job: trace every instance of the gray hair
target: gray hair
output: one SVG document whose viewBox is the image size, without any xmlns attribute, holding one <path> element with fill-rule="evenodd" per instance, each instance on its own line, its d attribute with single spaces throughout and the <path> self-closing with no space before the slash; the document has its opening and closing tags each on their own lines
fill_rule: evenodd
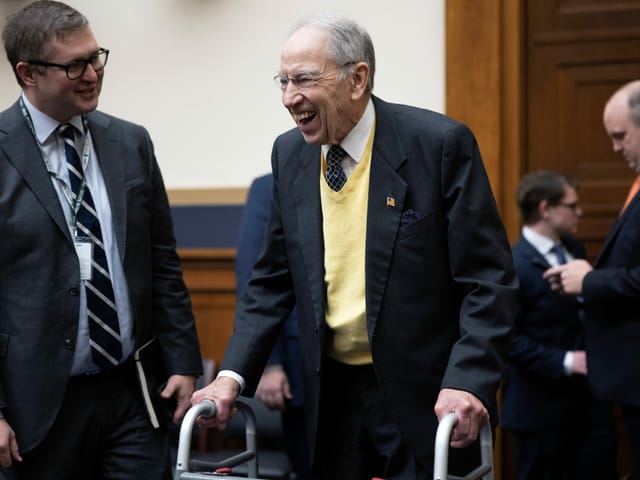
<svg viewBox="0 0 640 480">
<path fill-rule="evenodd" d="M 24 86 L 16 70 L 16 65 L 22 61 L 31 61 L 35 60 L 46 61 L 50 53 L 50 44 L 53 39 L 61 40 L 68 34 L 88 27 L 89 23 L 86 17 L 70 6 L 60 2 L 49 0 L 40 0 L 27 5 L 12 15 L 8 17 L 7 22 L 2 34 L 5 51 L 9 62 L 20 85 Z"/>
<path fill-rule="evenodd" d="M 366 91 L 373 91 L 375 70 L 375 53 L 372 41 L 366 30 L 353 20 L 343 16 L 315 15 L 304 18 L 297 22 L 291 31 L 290 35 L 304 27 L 309 26 L 328 32 L 329 38 L 329 58 L 341 67 L 342 76 L 346 75 L 347 68 L 354 63 L 363 62 L 369 66 L 370 72 Z"/>
</svg>

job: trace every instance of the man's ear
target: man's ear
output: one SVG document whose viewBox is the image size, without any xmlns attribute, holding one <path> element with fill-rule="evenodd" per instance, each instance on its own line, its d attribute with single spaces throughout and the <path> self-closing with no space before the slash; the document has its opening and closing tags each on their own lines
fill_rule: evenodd
<svg viewBox="0 0 640 480">
<path fill-rule="evenodd" d="M 548 202 L 547 200 L 542 200 L 538 205 L 538 211 L 540 218 L 545 219 L 548 215 L 548 213 L 551 206 Z"/>
<path fill-rule="evenodd" d="M 370 72 L 369 66 L 364 62 L 359 62 L 352 67 L 353 73 L 351 77 L 351 81 L 352 97 L 355 100 L 360 98 L 364 95 L 367 90 L 368 81 Z"/>
<path fill-rule="evenodd" d="M 15 69 L 18 75 L 26 86 L 35 86 L 37 82 L 36 81 L 35 77 L 37 73 L 36 70 L 37 67 L 27 62 L 22 61 L 17 64 Z"/>
</svg>

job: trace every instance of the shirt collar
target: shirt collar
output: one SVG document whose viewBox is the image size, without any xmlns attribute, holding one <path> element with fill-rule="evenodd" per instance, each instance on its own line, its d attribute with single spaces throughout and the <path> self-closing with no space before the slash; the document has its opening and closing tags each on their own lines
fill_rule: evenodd
<svg viewBox="0 0 640 480">
<path fill-rule="evenodd" d="M 370 98 L 362 116 L 355 126 L 339 144 L 356 163 L 360 160 L 364 151 L 375 120 L 375 111 L 372 99 Z M 325 143 L 322 147 L 325 158 L 331 145 Z"/>
<path fill-rule="evenodd" d="M 60 125 L 60 122 L 49 116 L 35 107 L 23 92 L 22 97 L 26 108 L 31 118 L 37 139 L 40 144 L 44 144 Z M 67 122 L 73 125 L 80 132 L 84 132 L 83 124 L 81 116 L 78 115 L 73 117 Z"/>
<path fill-rule="evenodd" d="M 522 230 L 522 234 L 525 239 L 536 248 L 537 251 L 544 255 L 548 254 L 551 249 L 555 244 L 553 240 L 546 236 L 541 234 L 526 226 L 523 226 Z"/>
</svg>

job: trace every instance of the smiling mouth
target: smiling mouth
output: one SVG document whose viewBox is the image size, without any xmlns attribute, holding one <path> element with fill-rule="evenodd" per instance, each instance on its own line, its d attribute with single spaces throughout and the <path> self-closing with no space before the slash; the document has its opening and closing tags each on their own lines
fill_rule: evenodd
<svg viewBox="0 0 640 480">
<path fill-rule="evenodd" d="M 305 112 L 297 114 L 292 114 L 293 117 L 296 122 L 301 124 L 304 125 L 308 123 L 314 118 L 315 118 L 316 114 L 315 112 Z"/>
</svg>

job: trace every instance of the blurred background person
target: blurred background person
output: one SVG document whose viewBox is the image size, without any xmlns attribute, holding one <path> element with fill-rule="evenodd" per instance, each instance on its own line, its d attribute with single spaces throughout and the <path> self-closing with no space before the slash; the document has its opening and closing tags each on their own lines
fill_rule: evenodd
<svg viewBox="0 0 640 480">
<path fill-rule="evenodd" d="M 587 360 L 584 348 L 581 299 L 554 292 L 543 276 L 545 270 L 571 260 L 586 258 L 585 249 L 575 236 L 581 213 L 575 179 L 552 171 L 535 171 L 524 176 L 517 189 L 516 197 L 523 224 L 521 237 L 513 248 L 514 265 L 520 282 L 519 307 L 503 390 L 501 425 L 512 432 L 516 448 L 517 480 L 612 480 L 616 478 L 616 453 L 614 428 L 610 405 L 594 399 L 587 381 Z"/>
<path fill-rule="evenodd" d="M 587 355 L 589 360 L 588 377 L 594 393 L 600 399 L 618 404 L 621 408 L 632 452 L 635 471 L 640 468 L 640 363 L 637 358 L 640 347 L 640 197 L 637 192 L 640 179 L 636 177 L 628 196 L 602 247 L 593 268 L 586 260 L 578 259 L 550 269 L 544 274 L 553 288 L 568 295 L 581 296 L 584 300 L 584 319 Z M 635 80 L 619 88 L 607 101 L 603 114 L 604 127 L 612 142 L 614 151 L 620 152 L 637 177 L 640 172 L 640 80 Z"/>
<path fill-rule="evenodd" d="M 282 425 L 287 453 L 296 475 L 296 480 L 307 480 L 309 476 L 309 457 L 304 425 L 304 402 L 303 397 L 301 356 L 298 334 L 297 314 L 295 309 L 285 323 L 256 390 L 255 395 L 268 407 L 282 412 Z M 236 277 L 238 298 L 249 279 L 253 265 L 262 251 L 269 216 L 273 179 L 273 174 L 268 174 L 255 179 L 250 186 L 239 229 L 236 258 Z"/>
</svg>

